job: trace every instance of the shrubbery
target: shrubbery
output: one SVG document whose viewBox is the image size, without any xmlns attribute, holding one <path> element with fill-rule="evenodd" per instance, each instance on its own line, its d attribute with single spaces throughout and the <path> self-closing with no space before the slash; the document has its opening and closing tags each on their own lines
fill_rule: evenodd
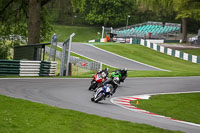
<svg viewBox="0 0 200 133">
<path fill-rule="evenodd" d="M 19 46 L 21 44 L 25 44 L 25 43 L 19 40 L 6 40 L 8 41 L 2 40 L 4 41 L 0 41 L 0 59 L 13 59 L 13 56 L 14 52 L 13 51 L 15 50 L 13 50 L 15 46 Z"/>
<path fill-rule="evenodd" d="M 11 54 L 10 50 L 10 46 L 5 44 L 6 43 L 0 42 L 0 59 L 8 59 Z"/>
</svg>

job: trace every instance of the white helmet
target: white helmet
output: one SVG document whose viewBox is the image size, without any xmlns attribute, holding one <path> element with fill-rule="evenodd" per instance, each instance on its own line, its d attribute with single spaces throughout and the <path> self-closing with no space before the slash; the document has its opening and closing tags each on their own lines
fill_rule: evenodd
<svg viewBox="0 0 200 133">
<path fill-rule="evenodd" d="M 122 70 L 126 71 L 129 69 L 125 68 Z"/>
<path fill-rule="evenodd" d="M 113 82 L 118 85 L 119 85 L 119 77 L 114 77 Z"/>
<path fill-rule="evenodd" d="M 106 77 L 106 73 L 105 72 L 101 72 L 103 73 L 101 74 L 104 79 Z"/>
<path fill-rule="evenodd" d="M 101 72 L 103 70 L 100 69 L 96 72 Z"/>
<path fill-rule="evenodd" d="M 106 70 L 108 73 L 109 69 L 110 68 L 105 68 L 105 72 Z"/>
</svg>

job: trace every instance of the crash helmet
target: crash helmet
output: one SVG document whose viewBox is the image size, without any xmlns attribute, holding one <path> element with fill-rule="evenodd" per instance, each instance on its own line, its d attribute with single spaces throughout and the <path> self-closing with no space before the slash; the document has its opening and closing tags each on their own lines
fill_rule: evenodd
<svg viewBox="0 0 200 133">
<path fill-rule="evenodd" d="M 106 73 L 104 72 L 101 73 L 101 74 L 104 79 L 106 77 Z"/>
<path fill-rule="evenodd" d="M 100 73 L 102 70 L 103 69 L 100 69 L 96 72 Z"/>
<path fill-rule="evenodd" d="M 108 72 L 109 72 L 109 68 L 105 68 L 105 71 Z"/>
<path fill-rule="evenodd" d="M 119 85 L 119 77 L 114 77 L 113 82 L 115 83 L 113 84 Z"/>
<path fill-rule="evenodd" d="M 122 70 L 126 71 L 129 69 L 125 68 Z"/>
</svg>

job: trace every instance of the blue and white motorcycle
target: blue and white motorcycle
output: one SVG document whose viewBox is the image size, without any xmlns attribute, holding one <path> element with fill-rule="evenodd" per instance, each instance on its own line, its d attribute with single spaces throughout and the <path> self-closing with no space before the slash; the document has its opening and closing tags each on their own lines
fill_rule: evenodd
<svg viewBox="0 0 200 133">
<path fill-rule="evenodd" d="M 91 101 L 94 101 L 96 103 L 102 100 L 105 100 L 105 98 L 109 98 L 111 95 L 112 90 L 112 86 L 110 85 L 105 85 L 102 87 L 98 88 L 96 92 L 95 91 L 93 98 L 92 96 Z"/>
</svg>

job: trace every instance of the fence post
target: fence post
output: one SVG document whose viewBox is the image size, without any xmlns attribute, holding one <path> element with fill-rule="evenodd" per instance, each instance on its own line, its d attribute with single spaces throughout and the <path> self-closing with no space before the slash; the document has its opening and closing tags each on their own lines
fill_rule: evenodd
<svg viewBox="0 0 200 133">
<path fill-rule="evenodd" d="M 61 61 L 60 72 L 60 76 L 70 76 L 68 75 L 69 73 L 68 74 L 69 69 L 70 55 L 71 50 L 71 46 L 72 38 L 75 34 L 76 33 L 72 33 L 68 39 L 63 43 L 62 56 Z"/>
<path fill-rule="evenodd" d="M 72 76 L 72 63 L 69 63 L 69 68 L 68 75 L 71 76 Z"/>
</svg>

